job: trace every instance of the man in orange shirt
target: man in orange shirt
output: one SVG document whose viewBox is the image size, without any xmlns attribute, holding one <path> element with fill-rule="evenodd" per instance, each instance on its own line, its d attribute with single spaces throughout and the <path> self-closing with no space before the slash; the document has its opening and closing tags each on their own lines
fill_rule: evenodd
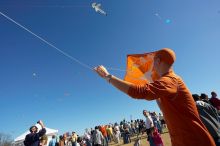
<svg viewBox="0 0 220 146">
<path fill-rule="evenodd" d="M 99 126 L 99 130 L 100 130 L 104 138 L 104 142 L 105 140 L 104 145 L 104 146 L 108 146 L 108 139 L 107 135 L 106 126 L 102 125 L 103 126 Z"/>
<path fill-rule="evenodd" d="M 172 66 L 175 60 L 175 53 L 171 49 L 165 48 L 155 52 L 154 63 L 154 70 L 158 78 L 153 80 L 155 82 L 141 85 L 136 85 L 132 83 L 122 80 L 108 73 L 104 66 L 99 66 L 94 69 L 101 77 L 105 79 L 114 86 L 123 92 L 136 99 L 157 100 L 160 107 L 164 115 L 169 131 L 171 139 L 172 146 L 215 146 L 215 143 L 208 131 L 200 119 L 200 118 L 191 94 L 182 79 L 173 72 Z"/>
</svg>

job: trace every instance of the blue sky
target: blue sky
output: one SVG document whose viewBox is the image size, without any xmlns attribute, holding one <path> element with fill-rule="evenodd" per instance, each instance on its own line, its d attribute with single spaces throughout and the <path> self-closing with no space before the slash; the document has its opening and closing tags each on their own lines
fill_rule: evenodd
<svg viewBox="0 0 220 146">
<path fill-rule="evenodd" d="M 94 1 L 88 0 L 61 0 L 18 1 L 0 0 L 0 11 L 22 24 L 34 32 L 64 51 L 90 66 L 94 66 L 102 64 L 108 67 L 125 69 L 126 65 L 126 55 L 134 53 L 142 53 L 154 51 L 166 47 L 172 48 L 176 53 L 177 59 L 174 65 L 175 72 L 183 78 L 191 92 L 200 94 L 202 92 L 209 94 L 213 90 L 220 94 L 219 82 L 220 62 L 219 58 L 220 50 L 220 1 L 216 0 L 186 0 L 182 1 L 178 0 L 101 0 Z M 68 131 L 74 131 L 81 133 L 87 128 L 93 127 L 99 124 L 104 124 L 119 121 L 124 118 L 130 121 L 130 115 L 134 118 L 142 117 L 141 113 L 143 109 L 154 111 L 159 111 L 154 101 L 135 100 L 120 92 L 112 87 L 99 77 L 92 71 L 87 69 L 72 61 L 44 43 L 6 19 L 0 15 L 0 65 L 1 69 L 0 74 L 0 114 L 2 117 L 0 121 L 0 132 L 10 133 L 14 138 L 26 130 L 38 120 L 42 119 L 48 127 L 57 129 L 62 133 Z M 97 2 L 102 4 L 102 8 L 108 13 L 108 17 L 96 13 L 90 6 L 92 2 Z M 109 72 L 123 79 L 125 72 L 119 71 L 111 71 Z M 37 76 L 32 76 L 34 72 Z"/>
</svg>

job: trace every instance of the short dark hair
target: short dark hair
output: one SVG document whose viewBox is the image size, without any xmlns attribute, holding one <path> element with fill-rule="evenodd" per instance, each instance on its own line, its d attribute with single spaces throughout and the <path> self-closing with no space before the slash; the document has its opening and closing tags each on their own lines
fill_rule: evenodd
<svg viewBox="0 0 220 146">
<path fill-rule="evenodd" d="M 195 101 L 199 101 L 200 99 L 199 95 L 197 94 L 192 94 L 192 96 L 194 100 Z"/>
<path fill-rule="evenodd" d="M 38 130 L 37 126 L 31 126 L 29 129 L 30 132 L 32 132 L 32 128 L 34 128 L 34 127 Z"/>
<path fill-rule="evenodd" d="M 203 99 L 207 100 L 208 99 L 208 95 L 204 94 L 206 93 L 201 93 L 200 99 L 201 97 L 202 101 Z"/>
<path fill-rule="evenodd" d="M 61 136 L 60 134 L 59 139 L 62 140 L 63 138 L 62 134 Z"/>
<path fill-rule="evenodd" d="M 78 137 L 77 140 L 78 143 L 81 143 L 82 142 L 82 138 L 80 137 Z"/>
<path fill-rule="evenodd" d="M 217 93 L 213 91 L 211 93 L 212 97 L 213 95 L 217 95 Z"/>
</svg>

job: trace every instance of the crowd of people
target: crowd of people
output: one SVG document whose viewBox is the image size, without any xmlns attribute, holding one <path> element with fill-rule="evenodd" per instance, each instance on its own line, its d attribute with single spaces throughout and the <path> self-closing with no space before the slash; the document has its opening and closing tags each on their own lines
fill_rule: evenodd
<svg viewBox="0 0 220 146">
<path fill-rule="evenodd" d="M 120 144 L 124 144 L 131 143 L 131 137 L 135 136 L 138 141 L 144 133 L 148 133 L 148 127 L 149 125 L 148 120 L 150 117 L 151 121 L 150 128 L 156 127 L 155 128 L 153 132 L 152 130 L 152 134 L 158 133 L 162 133 L 162 128 L 167 126 L 166 125 L 164 119 L 161 113 L 160 112 L 158 116 L 155 112 L 148 112 L 145 110 L 142 112 L 146 119 L 145 120 L 141 119 L 139 119 L 128 121 L 124 120 L 118 123 L 111 124 L 105 125 L 95 126 L 95 128 L 87 129 L 86 129 L 84 134 L 80 136 L 75 132 L 71 133 L 67 132 L 59 136 L 57 135 L 53 135 L 51 140 L 49 142 L 46 135 L 46 130 L 44 125 L 42 121 L 38 122 L 42 129 L 38 131 L 38 130 L 37 126 L 31 126 L 30 130 L 30 134 L 27 135 L 25 139 L 24 144 L 26 146 L 46 146 L 48 142 L 50 146 L 108 146 L 110 142 L 111 143 Z"/>
<path fill-rule="evenodd" d="M 76 132 L 69 133 L 69 132 L 63 134 L 59 136 L 55 135 L 52 136 L 52 140 L 48 141 L 47 139 L 45 126 L 42 121 L 38 121 L 38 123 L 42 128 L 39 132 L 36 126 L 29 127 L 30 133 L 26 137 L 24 143 L 25 146 L 46 146 L 48 142 L 50 146 L 107 146 L 111 143 L 122 144 L 126 144 L 131 143 L 131 137 L 135 137 L 135 146 L 140 146 L 140 141 L 142 136 L 146 133 L 147 136 L 146 143 L 148 142 L 150 146 L 164 146 L 163 139 L 162 141 L 161 134 L 163 133 L 163 129 L 167 128 L 165 120 L 161 113 L 157 114 L 156 112 L 151 112 L 143 109 L 143 115 L 146 119 L 140 119 L 128 121 L 124 120 L 119 123 L 104 125 L 94 126 L 96 128 L 86 129 L 84 135 L 79 136 Z M 220 133 L 220 115 L 219 117 L 220 109 L 220 101 L 217 97 L 217 95 L 215 92 L 211 92 L 211 98 L 207 98 L 209 96 L 203 93 L 199 96 L 197 93 L 192 95 L 194 99 L 200 118 L 204 124 L 215 141 L 217 146 L 219 145 Z"/>
</svg>

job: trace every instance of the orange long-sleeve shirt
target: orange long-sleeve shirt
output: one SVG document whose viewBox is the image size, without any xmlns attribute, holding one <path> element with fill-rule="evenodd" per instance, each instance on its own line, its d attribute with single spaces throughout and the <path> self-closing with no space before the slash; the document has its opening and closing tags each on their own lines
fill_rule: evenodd
<svg viewBox="0 0 220 146">
<path fill-rule="evenodd" d="M 172 71 L 166 74 L 158 80 L 153 83 L 142 85 L 135 85 L 128 90 L 128 95 L 134 98 L 139 99 L 144 99 L 149 100 L 160 99 L 161 103 L 161 109 L 164 115 L 169 131 L 171 139 L 172 146 L 215 146 L 215 143 L 208 131 L 200 119 L 197 109 L 191 94 L 182 79 L 178 76 Z"/>
<path fill-rule="evenodd" d="M 101 126 L 99 130 L 100 130 L 104 137 L 107 137 L 107 133 L 106 128 L 107 127 Z"/>
</svg>

